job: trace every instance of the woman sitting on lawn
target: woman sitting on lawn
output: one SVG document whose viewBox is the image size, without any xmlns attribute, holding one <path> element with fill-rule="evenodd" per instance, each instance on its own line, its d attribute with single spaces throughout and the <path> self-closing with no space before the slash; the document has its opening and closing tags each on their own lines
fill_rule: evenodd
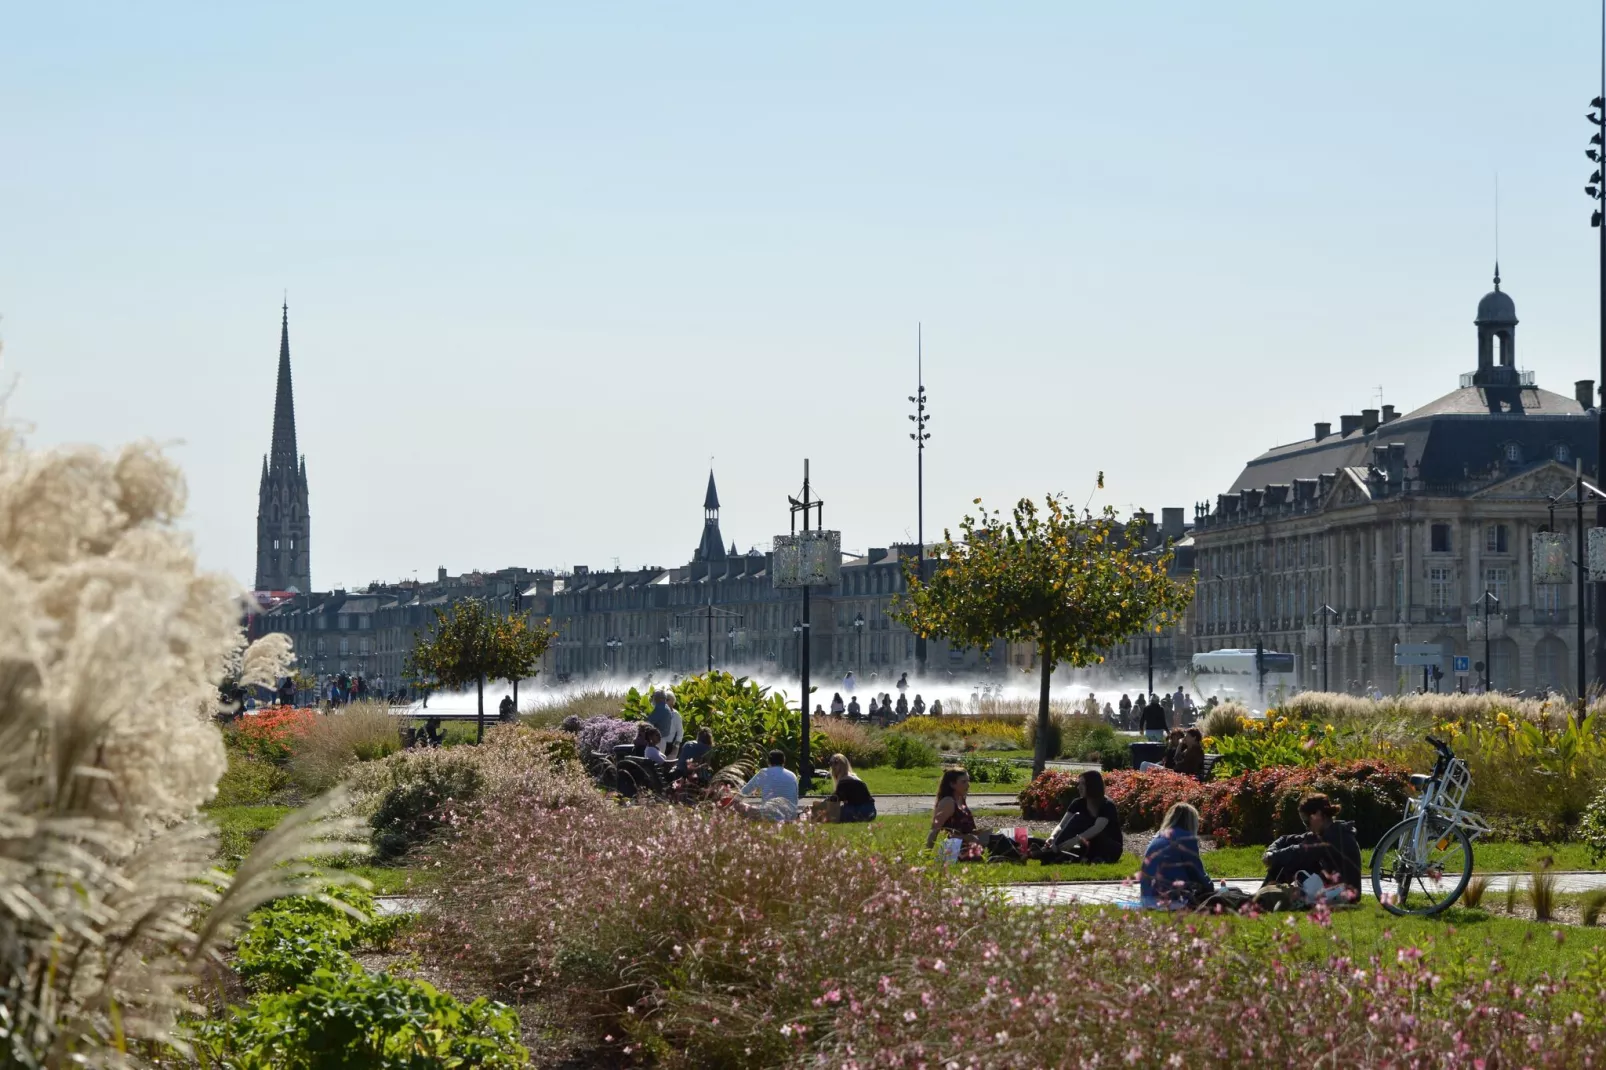
<svg viewBox="0 0 1606 1070">
<path fill-rule="evenodd" d="M 1045 865 L 1067 862 L 1110 863 L 1118 861 L 1124 851 L 1120 817 L 1114 804 L 1107 799 L 1102 774 L 1093 769 L 1079 774 L 1077 785 L 1080 798 L 1072 804 L 1051 836 L 1042 846 L 1031 853 Z"/>
<path fill-rule="evenodd" d="M 927 848 L 931 848 L 942 834 L 961 837 L 967 845 L 979 843 L 975 821 L 966 803 L 970 779 L 964 769 L 952 768 L 943 772 L 934 808 L 931 828 L 928 835 Z"/>
<path fill-rule="evenodd" d="M 1336 819 L 1341 807 L 1324 794 L 1313 794 L 1299 804 L 1299 814 L 1307 823 L 1308 832 L 1278 837 L 1268 848 L 1263 857 L 1267 867 L 1266 883 L 1297 884 L 1301 874 L 1321 875 L 1327 883 L 1342 883 L 1349 891 L 1348 901 L 1355 902 L 1361 895 L 1361 857 L 1353 823 Z"/>
<path fill-rule="evenodd" d="M 814 805 L 813 819 L 832 823 L 872 822 L 877 815 L 873 797 L 864 782 L 854 774 L 850 763 L 845 755 L 838 753 L 830 757 L 829 766 L 834 783 L 834 793 Z"/>
<path fill-rule="evenodd" d="M 1214 891 L 1212 882 L 1202 863 L 1198 838 L 1199 814 L 1192 805 L 1181 803 L 1172 806 L 1165 815 L 1159 830 L 1146 849 L 1140 873 L 1140 890 L 1142 905 L 1146 908 L 1190 906 L 1208 897 Z"/>
</svg>

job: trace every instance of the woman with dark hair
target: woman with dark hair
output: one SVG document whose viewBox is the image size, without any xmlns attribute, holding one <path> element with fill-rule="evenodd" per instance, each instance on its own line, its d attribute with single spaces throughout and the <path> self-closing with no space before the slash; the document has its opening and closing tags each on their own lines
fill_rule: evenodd
<svg viewBox="0 0 1606 1070">
<path fill-rule="evenodd" d="M 1341 807 L 1324 794 L 1312 794 L 1300 803 L 1298 812 L 1307 825 L 1308 832 L 1282 836 L 1272 842 L 1263 856 L 1267 869 L 1266 884 L 1298 884 L 1302 874 L 1320 875 L 1327 884 L 1341 883 L 1349 890 L 1351 903 L 1361 896 L 1361 857 L 1353 823 L 1336 819 Z"/>
<path fill-rule="evenodd" d="M 931 848 L 942 834 L 961 837 L 968 843 L 977 842 L 976 826 L 974 818 L 966 803 L 969 785 L 969 776 L 963 768 L 951 768 L 945 770 L 940 781 L 926 848 Z"/>
<path fill-rule="evenodd" d="M 1107 799 L 1102 774 L 1094 769 L 1081 773 L 1076 782 L 1080 798 L 1072 804 L 1051 836 L 1041 847 L 1034 847 L 1030 854 L 1045 864 L 1068 862 L 1111 863 L 1119 860 L 1124 849 L 1120 817 L 1114 804 Z"/>
</svg>

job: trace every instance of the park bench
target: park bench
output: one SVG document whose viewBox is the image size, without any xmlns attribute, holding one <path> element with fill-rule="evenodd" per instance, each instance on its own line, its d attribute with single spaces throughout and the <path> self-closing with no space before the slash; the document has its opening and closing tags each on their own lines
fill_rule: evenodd
<svg viewBox="0 0 1606 1070">
<path fill-rule="evenodd" d="M 1214 777 L 1214 768 L 1223 755 L 1216 753 L 1206 753 L 1204 757 L 1202 770 L 1199 775 L 1200 782 L 1208 782 Z"/>
</svg>

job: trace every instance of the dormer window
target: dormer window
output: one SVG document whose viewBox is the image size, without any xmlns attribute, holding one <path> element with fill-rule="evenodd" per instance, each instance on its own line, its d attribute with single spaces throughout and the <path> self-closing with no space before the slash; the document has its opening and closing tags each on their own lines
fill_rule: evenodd
<svg viewBox="0 0 1606 1070">
<path fill-rule="evenodd" d="M 1509 463 L 1521 463 L 1522 459 L 1522 453 L 1521 446 L 1516 443 L 1507 443 L 1504 448 L 1504 452 L 1505 460 Z"/>
<path fill-rule="evenodd" d="M 1556 461 L 1563 463 L 1571 463 L 1571 452 L 1568 446 L 1564 444 L 1558 444 L 1554 449 L 1554 457 Z"/>
</svg>

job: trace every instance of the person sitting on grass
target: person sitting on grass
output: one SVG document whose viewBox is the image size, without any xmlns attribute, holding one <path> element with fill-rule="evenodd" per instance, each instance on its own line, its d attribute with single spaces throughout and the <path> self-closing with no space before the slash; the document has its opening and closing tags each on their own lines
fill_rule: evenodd
<svg viewBox="0 0 1606 1070">
<path fill-rule="evenodd" d="M 1307 832 L 1282 836 L 1273 841 L 1263 856 L 1267 869 L 1266 884 L 1299 884 L 1302 874 L 1321 875 L 1327 883 L 1342 883 L 1348 890 L 1347 901 L 1356 902 L 1361 894 L 1361 856 L 1353 822 L 1336 820 L 1341 807 L 1324 794 L 1312 794 L 1299 804 L 1299 814 L 1309 828 Z"/>
<path fill-rule="evenodd" d="M 843 716 L 846 708 L 840 693 L 834 693 L 831 705 L 830 712 L 832 716 L 839 717 Z"/>
<path fill-rule="evenodd" d="M 1198 778 L 1202 777 L 1204 769 L 1204 750 L 1202 733 L 1197 727 L 1190 727 L 1184 731 L 1173 757 L 1173 769 L 1178 773 Z"/>
<path fill-rule="evenodd" d="M 1146 908 L 1191 906 L 1209 897 L 1215 888 L 1201 860 L 1198 836 L 1199 813 L 1192 805 L 1178 802 L 1168 810 L 1157 833 L 1146 848 L 1140 874 L 1141 903 Z"/>
<path fill-rule="evenodd" d="M 1124 847 L 1119 814 L 1114 804 L 1107 799 L 1102 774 L 1095 770 L 1086 770 L 1076 779 L 1080 798 L 1073 802 L 1052 835 L 1040 847 L 1034 846 L 1029 853 L 1046 865 L 1069 862 L 1092 863 L 1113 863 L 1120 859 Z"/>
<path fill-rule="evenodd" d="M 784 766 L 785 754 L 777 749 L 769 752 L 766 767 L 757 772 L 740 790 L 743 797 L 759 796 L 759 802 L 748 802 L 746 798 L 733 800 L 728 804 L 737 812 L 750 818 L 784 822 L 796 819 L 798 808 L 798 777 Z"/>
<path fill-rule="evenodd" d="M 926 846 L 929 850 L 937 841 L 940 835 L 948 837 L 959 837 L 966 846 L 981 844 L 974 818 L 966 803 L 969 785 L 969 776 L 963 768 L 951 768 L 944 771 L 940 781 L 930 830 Z"/>
<path fill-rule="evenodd" d="M 830 757 L 829 766 L 834 785 L 833 793 L 814 805 L 812 815 L 815 820 L 832 823 L 872 822 L 877 815 L 874 800 L 867 786 L 853 771 L 848 758 L 840 752 Z"/>
</svg>

